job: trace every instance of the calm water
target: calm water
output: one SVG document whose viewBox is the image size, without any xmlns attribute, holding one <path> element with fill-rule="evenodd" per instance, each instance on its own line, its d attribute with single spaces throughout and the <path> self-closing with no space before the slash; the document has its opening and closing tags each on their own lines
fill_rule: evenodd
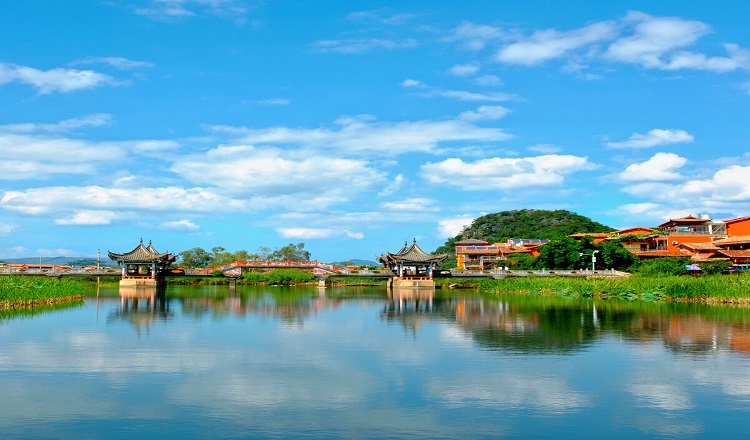
<svg viewBox="0 0 750 440">
<path fill-rule="evenodd" d="M 0 318 L 0 435 L 4 438 L 122 439 L 127 438 L 524 438 L 746 438 L 750 403 L 750 310 L 618 301 L 600 301 L 524 296 L 482 297 L 470 292 L 438 292 L 434 298 L 390 300 L 383 288 L 333 289 L 240 288 L 231 296 L 227 287 L 169 288 L 163 301 L 122 301 L 114 291 L 87 298 L 82 305 Z"/>
</svg>

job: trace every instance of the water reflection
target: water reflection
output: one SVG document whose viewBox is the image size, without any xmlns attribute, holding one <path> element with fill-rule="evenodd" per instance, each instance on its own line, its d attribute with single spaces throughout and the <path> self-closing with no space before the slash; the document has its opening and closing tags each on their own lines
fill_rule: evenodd
<svg viewBox="0 0 750 440">
<path fill-rule="evenodd" d="M 169 308 L 169 304 L 166 298 L 166 287 L 156 287 L 134 286 L 122 286 L 119 288 L 120 302 L 120 307 L 112 311 L 107 318 L 107 322 L 111 322 L 117 320 L 123 320 L 129 322 L 135 329 L 139 335 L 143 332 L 149 333 L 155 321 L 166 321 L 174 317 Z"/>
</svg>

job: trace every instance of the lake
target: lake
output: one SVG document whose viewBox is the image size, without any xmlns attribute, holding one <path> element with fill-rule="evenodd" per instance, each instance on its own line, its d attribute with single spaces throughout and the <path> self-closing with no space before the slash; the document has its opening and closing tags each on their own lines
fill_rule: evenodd
<svg viewBox="0 0 750 440">
<path fill-rule="evenodd" d="M 232 293 L 227 286 L 168 287 L 163 299 L 120 299 L 117 289 L 92 292 L 82 304 L 7 315 L 0 320 L 0 432 L 3 438 L 106 439 L 195 438 L 554 438 L 563 439 L 614 438 L 745 438 L 750 414 L 750 309 L 630 301 L 511 295 L 483 296 L 471 291 L 438 291 L 433 295 L 404 291 L 389 296 L 384 288 L 297 288 L 240 286 Z"/>
</svg>

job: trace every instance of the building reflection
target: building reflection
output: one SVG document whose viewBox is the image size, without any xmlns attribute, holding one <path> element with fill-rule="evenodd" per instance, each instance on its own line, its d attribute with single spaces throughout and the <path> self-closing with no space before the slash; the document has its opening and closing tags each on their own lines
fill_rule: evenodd
<svg viewBox="0 0 750 440">
<path fill-rule="evenodd" d="M 169 308 L 169 304 L 166 299 L 164 287 L 130 286 L 121 286 L 119 290 L 120 298 L 120 306 L 107 317 L 108 322 L 116 320 L 123 320 L 128 322 L 133 325 L 139 335 L 144 331 L 148 334 L 155 322 L 166 321 L 173 317 L 172 313 Z"/>
<path fill-rule="evenodd" d="M 481 296 L 473 292 L 449 291 L 418 288 L 398 288 L 385 292 L 373 290 L 362 294 L 350 289 L 320 291 L 313 293 L 308 290 L 229 293 L 218 288 L 215 294 L 166 299 L 163 290 L 136 288 L 120 290 L 120 306 L 108 319 L 126 319 L 140 332 L 148 332 L 156 321 L 167 321 L 173 317 L 169 301 L 178 302 L 182 316 L 195 318 L 250 315 L 274 318 L 283 324 L 300 327 L 323 311 L 338 308 L 348 303 L 365 301 L 382 304 L 381 318 L 389 322 L 398 323 L 416 337 L 422 327 L 429 323 L 454 325 L 484 349 L 510 351 L 522 354 L 554 353 L 559 354 L 572 353 L 608 338 L 622 338 L 636 344 L 663 344 L 674 353 L 696 356 L 709 355 L 725 349 L 750 354 L 750 309 L 700 306 L 682 304 L 616 300 L 599 300 L 550 296 L 512 295 Z"/>
</svg>

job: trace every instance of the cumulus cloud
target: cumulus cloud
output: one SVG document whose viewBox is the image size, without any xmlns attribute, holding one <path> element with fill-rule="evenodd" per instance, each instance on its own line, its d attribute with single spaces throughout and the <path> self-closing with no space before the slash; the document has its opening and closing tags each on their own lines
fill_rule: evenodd
<svg viewBox="0 0 750 440">
<path fill-rule="evenodd" d="M 707 177 L 690 178 L 686 176 L 681 183 L 652 182 L 644 182 L 622 188 L 623 192 L 637 198 L 666 207 L 672 210 L 689 213 L 702 212 L 747 212 L 750 208 L 750 166 L 733 165 L 719 170 Z"/>
<path fill-rule="evenodd" d="M 58 187 L 36 188 L 23 190 L 5 191 L 0 199 L 0 208 L 27 215 L 51 217 L 56 219 L 55 223 L 62 225 L 100 224 L 109 224 L 119 216 L 132 219 L 132 212 L 197 212 L 206 213 L 247 210 L 248 206 L 246 202 L 229 198 L 207 189 L 199 188 L 186 189 L 175 187 L 128 189 L 94 186 L 85 187 Z"/>
<path fill-rule="evenodd" d="M 83 210 L 74 212 L 72 217 L 66 218 L 59 218 L 54 220 L 54 223 L 60 225 L 106 225 L 111 224 L 112 220 L 116 218 L 116 213 L 112 211 L 100 210 Z"/>
<path fill-rule="evenodd" d="M 438 222 L 438 226 L 437 230 L 438 238 L 449 238 L 454 237 L 461 233 L 465 227 L 469 226 L 474 221 L 474 217 L 468 216 L 462 216 L 440 220 Z"/>
<path fill-rule="evenodd" d="M 250 146 L 220 146 L 205 153 L 185 156 L 178 159 L 170 169 L 193 183 L 214 185 L 241 193 L 250 193 L 267 197 L 278 196 L 289 196 L 295 194 L 310 194 L 325 195 L 332 192 L 349 192 L 353 193 L 370 188 L 384 181 L 384 175 L 361 160 L 346 159 L 307 155 L 282 154 L 278 151 L 257 149 Z"/>
<path fill-rule="evenodd" d="M 117 81 L 110 76 L 90 70 L 83 70 L 60 68 L 55 68 L 45 71 L 25 66 L 20 66 L 12 64 L 0 63 L 0 85 L 13 82 L 17 82 L 28 85 L 37 90 L 39 94 L 65 93 L 95 88 L 104 85 L 116 85 Z"/>
<path fill-rule="evenodd" d="M 679 143 L 691 143 L 695 138 L 690 134 L 683 130 L 677 129 L 652 129 L 646 134 L 634 133 L 628 140 L 619 142 L 607 142 L 606 146 L 610 148 L 647 148 L 657 146 Z"/>
<path fill-rule="evenodd" d="M 317 150 L 334 150 L 339 154 L 344 154 L 393 156 L 411 152 L 432 152 L 443 142 L 465 141 L 482 142 L 495 142 L 510 139 L 512 136 L 497 128 L 478 127 L 469 121 L 459 118 L 437 121 L 428 120 L 396 122 L 378 122 L 367 116 L 340 118 L 332 128 L 294 128 L 281 126 L 261 129 L 255 129 L 243 127 L 217 126 L 208 127 L 211 131 L 232 135 L 235 143 L 249 145 L 270 145 L 285 146 L 290 145 Z"/>
<path fill-rule="evenodd" d="M 421 176 L 432 183 L 459 187 L 466 190 L 499 190 L 529 187 L 551 186 L 562 184 L 567 176 L 576 172 L 595 169 L 595 165 L 588 161 L 588 158 L 569 155 L 545 155 L 536 157 L 518 158 L 498 158 L 484 159 L 469 163 L 457 158 L 452 158 L 436 163 L 428 163 L 421 166 Z"/>
<path fill-rule="evenodd" d="M 672 181 L 681 179 L 683 177 L 675 171 L 679 169 L 687 163 L 687 159 L 679 156 L 673 153 L 657 153 L 645 162 L 630 165 L 619 175 L 620 179 L 627 181 Z"/>
<path fill-rule="evenodd" d="M 702 37 L 710 32 L 710 27 L 703 22 L 675 17 L 658 17 L 635 11 L 618 20 L 595 22 L 586 26 L 568 31 L 560 31 L 552 29 L 534 31 L 529 37 L 514 35 L 509 38 L 513 41 L 499 49 L 494 58 L 499 62 L 532 66 L 556 59 L 567 57 L 567 64 L 564 70 L 589 79 L 599 79 L 599 75 L 581 72 L 583 65 L 581 61 L 599 61 L 632 64 L 651 69 L 670 70 L 688 69 L 711 71 L 719 73 L 741 69 L 750 70 L 750 51 L 732 43 L 723 43 L 726 56 L 714 56 L 688 50 Z"/>
<path fill-rule="evenodd" d="M 554 30 L 543 30 L 534 32 L 531 36 L 512 43 L 500 49 L 495 58 L 498 61 L 512 64 L 535 65 L 551 59 L 562 57 L 571 51 L 592 44 L 611 39 L 616 35 L 617 25 L 613 22 L 597 22 L 584 27 L 565 32 Z"/>
<path fill-rule="evenodd" d="M 364 239 L 364 234 L 359 232 L 354 232 L 346 230 L 327 228 L 278 228 L 277 231 L 283 238 L 306 239 L 332 239 L 337 238 L 360 239 Z"/>
</svg>

